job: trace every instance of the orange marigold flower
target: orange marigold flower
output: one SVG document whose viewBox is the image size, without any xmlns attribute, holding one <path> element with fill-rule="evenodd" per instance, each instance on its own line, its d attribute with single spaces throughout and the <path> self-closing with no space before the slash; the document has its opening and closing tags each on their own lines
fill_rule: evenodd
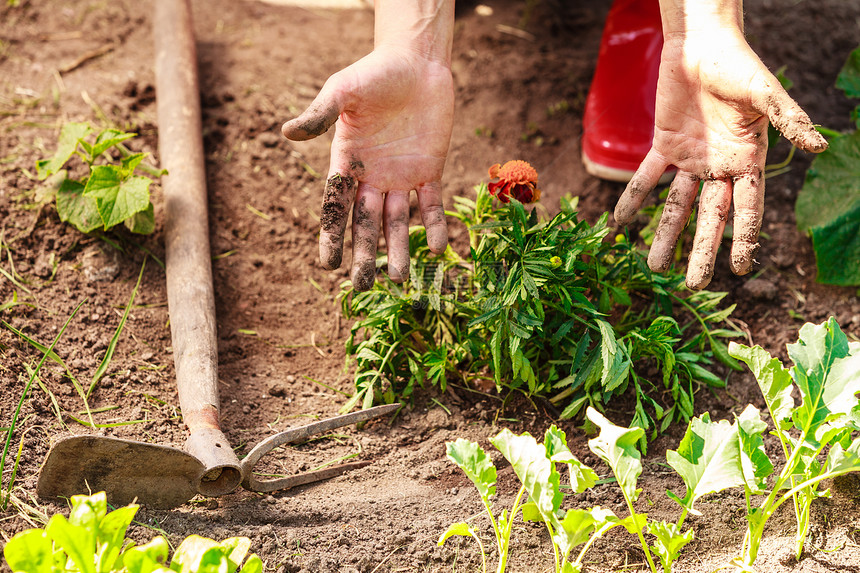
<svg viewBox="0 0 860 573">
<path fill-rule="evenodd" d="M 520 160 L 512 160 L 503 165 L 497 164 L 490 167 L 488 173 L 491 178 L 500 178 L 498 182 L 489 182 L 488 187 L 490 193 L 504 203 L 508 203 L 512 197 L 525 204 L 539 200 L 541 192 L 537 185 L 538 173 L 528 162 Z"/>
</svg>

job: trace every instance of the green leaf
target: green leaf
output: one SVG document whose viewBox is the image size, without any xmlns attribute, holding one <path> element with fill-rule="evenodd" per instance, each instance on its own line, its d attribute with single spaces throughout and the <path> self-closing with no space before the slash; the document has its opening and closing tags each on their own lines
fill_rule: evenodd
<svg viewBox="0 0 860 573">
<path fill-rule="evenodd" d="M 96 198 L 98 210 L 104 225 L 105 231 L 131 217 L 136 213 L 146 210 L 150 204 L 149 187 L 151 180 L 145 177 L 137 176 L 123 178 L 120 167 L 106 165 L 94 167 L 84 190 L 84 195 Z"/>
<path fill-rule="evenodd" d="M 255 554 L 251 554 L 248 558 L 245 563 L 242 567 L 239 573 L 262 573 L 263 569 L 263 562 L 259 556 Z"/>
<path fill-rule="evenodd" d="M 772 474 L 774 470 L 773 464 L 767 455 L 764 447 L 762 435 L 767 428 L 767 424 L 761 420 L 759 410 L 752 405 L 748 405 L 735 422 L 740 444 L 741 465 L 746 486 L 752 494 L 760 494 L 765 493 L 766 483 L 766 478 Z"/>
<path fill-rule="evenodd" d="M 129 573 L 149 573 L 161 570 L 165 565 L 169 552 L 169 545 L 165 538 L 161 536 L 155 536 L 148 544 L 133 547 L 124 552 L 122 558 L 122 563 Z"/>
<path fill-rule="evenodd" d="M 29 529 L 14 535 L 3 548 L 3 553 L 9 567 L 13 573 L 23 572 L 30 573 L 50 573 L 52 569 L 52 543 L 43 529 Z"/>
<path fill-rule="evenodd" d="M 91 157 L 95 158 L 101 155 L 111 147 L 136 136 L 136 133 L 123 132 L 113 129 L 106 129 L 98 134 L 91 150 Z M 141 159 L 147 154 L 143 153 L 137 154 L 131 156 L 140 155 Z M 125 163 L 126 159 L 125 157 L 122 162 Z"/>
<path fill-rule="evenodd" d="M 713 330 L 707 337 L 709 344 L 714 355 L 719 361 L 733 370 L 737 371 L 741 371 L 742 369 L 737 360 L 735 359 L 729 354 L 727 345 L 717 338 L 713 336 Z"/>
<path fill-rule="evenodd" d="M 132 232 L 138 234 L 150 234 L 154 232 L 155 228 L 154 205 L 150 203 L 146 210 L 135 213 L 131 218 L 124 220 L 125 226 Z"/>
<path fill-rule="evenodd" d="M 87 123 L 67 123 L 62 127 L 58 141 L 58 146 L 55 155 L 48 159 L 38 161 L 36 165 L 37 173 L 39 180 L 43 180 L 48 176 L 60 170 L 71 157 L 77 148 L 79 140 L 84 138 L 91 133 L 92 129 Z"/>
<path fill-rule="evenodd" d="M 49 521 L 45 528 L 47 534 L 68 556 L 75 564 L 81 573 L 96 573 L 95 564 L 96 539 L 95 531 L 83 526 L 72 524 L 62 514 L 55 514 Z"/>
<path fill-rule="evenodd" d="M 850 211 L 845 212 L 825 225 L 813 227 L 811 231 L 813 246 L 816 255 L 817 273 L 816 280 L 820 283 L 839 286 L 851 286 L 860 285 L 860 202 L 856 202 Z"/>
<path fill-rule="evenodd" d="M 107 572 L 112 571 L 122 549 L 127 529 L 134 517 L 138 509 L 138 505 L 129 505 L 115 510 L 107 514 L 98 525 L 97 541 L 99 546 L 99 552 L 97 566 L 98 572 Z"/>
<path fill-rule="evenodd" d="M 860 350 L 856 344 L 850 348 L 846 337 L 833 317 L 821 325 L 805 324 L 800 330 L 798 343 L 787 345 L 789 355 L 795 364 L 790 373 L 801 393 L 801 403 L 792 414 L 794 425 L 808 436 L 812 436 L 823 423 L 835 424 L 841 417 L 845 422 L 848 416 L 858 405 L 857 394 L 860 390 Z"/>
<path fill-rule="evenodd" d="M 478 539 L 478 537 L 471 525 L 465 522 L 459 522 L 450 525 L 446 531 L 441 535 L 437 543 L 438 546 L 443 546 L 448 539 L 453 536 L 463 536 Z"/>
<path fill-rule="evenodd" d="M 220 562 L 212 553 L 207 558 L 206 554 L 209 550 L 218 546 L 218 543 L 213 540 L 196 535 L 192 535 L 184 539 L 174 554 L 171 563 L 170 568 L 179 573 L 199 573 L 202 567 L 211 566 L 213 561 Z M 202 563 L 205 556 L 208 560 L 206 564 Z"/>
<path fill-rule="evenodd" d="M 576 509 L 570 509 L 565 513 L 564 517 L 560 522 L 560 531 L 555 531 L 553 536 L 560 548 L 563 558 L 567 556 L 573 548 L 586 542 L 594 530 L 597 521 L 590 510 Z"/>
<path fill-rule="evenodd" d="M 568 448 L 565 434 L 553 424 L 545 433 L 544 445 L 547 457 L 551 462 L 567 464 L 570 475 L 571 487 L 576 494 L 581 493 L 595 485 L 599 477 L 592 469 L 577 459 Z"/>
<path fill-rule="evenodd" d="M 815 250 L 820 281 L 830 284 L 847 285 L 860 284 L 860 187 L 860 130 L 832 139 L 829 148 L 815 158 L 806 174 L 806 178 L 795 205 L 797 224 L 801 231 L 812 230 L 813 244 Z"/>
<path fill-rule="evenodd" d="M 747 364 L 757 381 L 775 425 L 780 429 L 787 429 L 794 406 L 791 377 L 778 358 L 773 357 L 765 350 L 759 346 L 749 347 L 732 341 L 729 345 L 729 354 Z"/>
<path fill-rule="evenodd" d="M 461 468 L 475 485 L 485 503 L 489 503 L 489 497 L 495 494 L 496 488 L 496 469 L 491 460 L 477 443 L 459 437 L 456 441 L 447 443 L 447 457 Z"/>
<path fill-rule="evenodd" d="M 563 497 L 559 489 L 560 475 L 555 469 L 555 465 L 546 456 L 546 449 L 537 443 L 534 437 L 526 433 L 520 436 L 515 435 L 509 429 L 504 429 L 496 437 L 491 438 L 491 442 L 511 464 L 515 473 L 525 488 L 531 499 L 536 505 L 539 511 L 546 521 L 551 523 L 559 509 Z"/>
<path fill-rule="evenodd" d="M 638 478 L 642 471 L 641 455 L 636 446 L 639 441 L 644 435 L 644 430 L 638 427 L 630 428 L 623 428 L 615 425 L 593 408 L 589 407 L 586 413 L 587 418 L 600 428 L 600 435 L 588 441 L 589 449 L 609 465 L 626 496 L 631 502 L 636 500 L 638 493 L 636 486 Z"/>
<path fill-rule="evenodd" d="M 844 91 L 846 96 L 850 98 L 860 98 L 860 47 L 850 53 L 837 78 L 836 87 Z"/>
<path fill-rule="evenodd" d="M 88 233 L 103 226 L 95 198 L 83 196 L 84 185 L 75 180 L 67 179 L 61 185 L 57 192 L 56 201 L 58 214 L 61 220 L 69 223 L 83 233 Z"/>
<path fill-rule="evenodd" d="M 738 434 L 736 428 L 727 421 L 711 422 L 709 414 L 705 413 L 701 416 L 692 419 L 677 451 L 667 450 L 667 462 L 682 477 L 687 489 L 685 497 L 680 499 L 673 495 L 671 497 L 689 511 L 693 511 L 693 504 L 704 495 L 744 484 L 744 474 L 741 464 Z"/>
<path fill-rule="evenodd" d="M 838 443 L 833 446 L 828 453 L 825 469 L 827 473 L 841 474 L 851 471 L 860 471 L 860 438 L 855 438 L 847 450 L 843 449 L 842 445 Z"/>
<path fill-rule="evenodd" d="M 671 571 L 671 565 L 678 557 L 682 548 L 692 541 L 694 537 L 694 533 L 693 529 L 689 529 L 681 534 L 678 524 L 662 521 L 660 522 L 652 522 L 647 525 L 647 531 L 656 537 L 655 543 L 651 547 L 657 555 L 666 572 Z"/>
</svg>

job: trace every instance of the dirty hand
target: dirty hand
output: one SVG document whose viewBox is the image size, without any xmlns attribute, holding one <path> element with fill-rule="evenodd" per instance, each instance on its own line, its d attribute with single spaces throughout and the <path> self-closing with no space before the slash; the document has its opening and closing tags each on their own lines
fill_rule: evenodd
<svg viewBox="0 0 860 573">
<path fill-rule="evenodd" d="M 409 275 L 409 199 L 411 190 L 416 190 L 429 248 L 438 254 L 447 247 L 447 231 L 440 183 L 451 134 L 453 118 L 453 86 L 449 65 L 409 50 L 378 46 L 368 56 L 330 77 L 308 109 L 298 117 L 284 124 L 282 132 L 290 140 L 304 140 L 319 136 L 335 123 L 335 133 L 331 148 L 331 159 L 321 212 L 320 259 L 326 269 L 335 269 L 341 266 L 345 225 L 351 208 L 353 225 L 353 259 L 351 277 L 355 290 L 370 290 L 375 280 L 378 231 L 382 222 L 388 249 L 388 274 L 396 282 L 403 282 Z"/>
<path fill-rule="evenodd" d="M 699 182 L 703 182 L 693 247 L 689 258 L 686 281 L 689 288 L 698 290 L 707 286 L 712 278 L 715 258 L 724 230 L 730 206 L 734 204 L 733 239 L 730 261 L 733 272 L 741 276 L 751 270 L 757 249 L 764 202 L 764 168 L 767 149 L 768 119 L 793 144 L 806 151 L 821 152 L 827 147 L 826 141 L 814 128 L 807 114 L 794 102 L 747 44 L 741 30 L 712 30 L 665 35 L 658 82 L 654 140 L 651 149 L 630 182 L 614 210 L 619 225 L 629 223 L 666 168 L 673 164 L 679 169 L 669 192 L 648 259 L 651 270 L 663 272 L 670 266 L 678 239 L 690 216 L 699 188 Z"/>
</svg>

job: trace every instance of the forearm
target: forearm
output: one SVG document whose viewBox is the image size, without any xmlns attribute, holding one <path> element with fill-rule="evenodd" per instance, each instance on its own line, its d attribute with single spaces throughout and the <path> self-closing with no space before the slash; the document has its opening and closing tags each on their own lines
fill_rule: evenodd
<svg viewBox="0 0 860 573">
<path fill-rule="evenodd" d="M 454 22 L 454 0 L 375 0 L 375 47 L 392 46 L 399 48 L 408 48 L 425 57 L 450 65 Z"/>
<path fill-rule="evenodd" d="M 678 34 L 687 34 L 691 32 L 708 32 L 720 30 L 727 30 L 743 32 L 743 0 L 659 0 L 663 24 L 664 36 L 669 37 Z"/>
</svg>

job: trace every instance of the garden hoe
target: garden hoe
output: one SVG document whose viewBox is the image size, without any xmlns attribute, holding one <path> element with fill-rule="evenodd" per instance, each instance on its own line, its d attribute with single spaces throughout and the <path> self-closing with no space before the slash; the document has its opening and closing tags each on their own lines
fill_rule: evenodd
<svg viewBox="0 0 860 573">
<path fill-rule="evenodd" d="M 63 497 L 105 490 L 111 504 L 124 505 L 134 500 L 154 508 L 171 508 L 183 504 L 196 494 L 215 496 L 230 493 L 241 484 L 252 491 L 271 492 L 333 477 L 368 462 L 354 462 L 274 480 L 260 481 L 254 477 L 252 469 L 262 456 L 273 449 L 317 434 L 394 412 L 399 404 L 382 406 L 321 421 L 279 433 L 259 443 L 241 463 L 220 428 L 217 380 L 217 344 L 214 299 L 207 219 L 207 202 L 195 46 L 189 0 L 157 0 L 154 19 L 160 156 L 169 174 L 163 180 L 166 246 L 166 270 L 169 313 L 178 390 L 183 421 L 191 432 L 184 449 L 102 436 L 73 436 L 58 441 L 52 448 L 40 472 L 37 491 L 40 497 Z"/>
</svg>

